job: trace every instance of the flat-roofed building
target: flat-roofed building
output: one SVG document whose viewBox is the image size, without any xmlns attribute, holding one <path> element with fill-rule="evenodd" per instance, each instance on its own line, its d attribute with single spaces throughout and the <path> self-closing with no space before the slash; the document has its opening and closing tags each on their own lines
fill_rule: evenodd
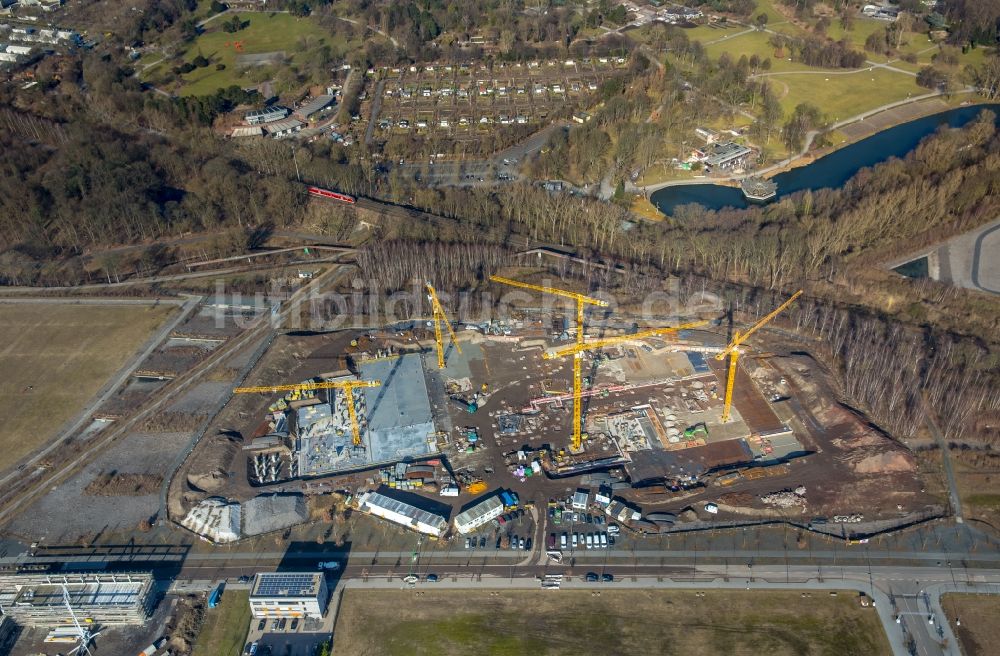
<svg viewBox="0 0 1000 656">
<path fill-rule="evenodd" d="M 249 602 L 252 615 L 256 619 L 275 618 L 304 618 L 321 619 L 325 613 L 330 596 L 325 576 L 322 572 L 269 572 L 257 574 L 250 593 Z"/>
<path fill-rule="evenodd" d="M 289 109 L 276 105 L 260 110 L 249 111 L 244 117 L 245 122 L 250 125 L 260 125 L 284 119 L 289 113 Z"/>
<path fill-rule="evenodd" d="M 140 624 L 148 618 L 154 605 L 152 590 L 154 581 L 151 573 L 81 573 L 77 574 L 14 574 L 0 577 L 0 609 L 21 625 L 48 627 L 72 622 L 72 617 L 67 609 L 64 593 L 68 595 L 69 603 L 78 619 L 104 625 L 119 625 Z"/>
<path fill-rule="evenodd" d="M 304 124 L 299 120 L 292 118 L 285 119 L 269 123 L 265 126 L 268 134 L 275 138 L 285 137 L 301 130 Z"/>
<path fill-rule="evenodd" d="M 478 502 L 455 517 L 455 526 L 460 533 L 465 534 L 472 532 L 479 527 L 500 516 L 504 510 L 504 504 L 496 494 Z"/>
<path fill-rule="evenodd" d="M 295 115 L 304 121 L 308 121 L 328 108 L 334 102 L 334 95 L 324 94 L 311 99 L 296 110 Z"/>
<path fill-rule="evenodd" d="M 443 535 L 448 525 L 447 520 L 442 516 L 419 508 L 403 501 L 375 492 L 367 492 L 359 498 L 359 509 L 370 514 L 393 522 L 415 531 L 437 537 Z"/>
<path fill-rule="evenodd" d="M 753 152 L 750 148 L 733 142 L 717 143 L 713 150 L 705 160 L 705 164 L 714 169 L 729 169 L 740 168 L 744 166 Z"/>
</svg>

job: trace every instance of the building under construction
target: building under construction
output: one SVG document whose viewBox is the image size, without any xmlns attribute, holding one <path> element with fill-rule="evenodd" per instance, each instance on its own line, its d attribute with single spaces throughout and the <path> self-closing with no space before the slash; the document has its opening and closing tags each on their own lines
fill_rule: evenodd
<svg viewBox="0 0 1000 656">
<path fill-rule="evenodd" d="M 14 574 L 0 576 L 0 611 L 22 625 L 44 627 L 73 624 L 74 618 L 83 625 L 131 625 L 143 623 L 150 615 L 154 605 L 153 586 L 155 582 L 151 573 L 81 573 L 77 574 Z"/>
</svg>

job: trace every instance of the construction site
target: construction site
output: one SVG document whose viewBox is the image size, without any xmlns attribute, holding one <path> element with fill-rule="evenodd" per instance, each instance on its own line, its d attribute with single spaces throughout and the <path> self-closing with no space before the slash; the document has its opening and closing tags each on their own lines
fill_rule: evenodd
<svg viewBox="0 0 1000 656">
<path fill-rule="evenodd" d="M 481 323 L 452 322 L 428 284 L 430 319 L 374 330 L 279 338 L 234 394 L 216 434 L 206 433 L 171 483 L 169 506 L 173 520 L 213 542 L 226 542 L 287 528 L 316 518 L 316 501 L 335 491 L 355 509 L 435 537 L 455 535 L 448 523 L 464 512 L 487 517 L 501 544 L 504 511 L 546 504 L 555 511 L 600 509 L 639 536 L 722 519 L 773 517 L 834 524 L 894 521 L 913 513 L 933 513 L 934 498 L 923 494 L 911 453 L 839 404 L 815 364 L 800 355 L 777 353 L 782 337 L 767 333 L 767 325 L 798 297 L 798 293 L 754 323 L 727 331 L 714 310 L 648 328 L 600 310 L 605 302 L 574 292 L 493 276 L 492 283 L 571 301 L 568 312 L 521 307 L 508 316 Z M 488 490 L 501 490 L 504 502 L 472 511 Z M 578 509 L 566 491 L 586 491 L 586 499 Z"/>
</svg>

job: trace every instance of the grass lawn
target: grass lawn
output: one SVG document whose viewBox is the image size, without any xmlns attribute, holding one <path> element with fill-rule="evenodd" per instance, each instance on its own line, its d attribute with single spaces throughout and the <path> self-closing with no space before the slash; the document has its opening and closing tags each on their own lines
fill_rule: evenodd
<svg viewBox="0 0 1000 656">
<path fill-rule="evenodd" d="M 799 62 L 793 62 L 786 59 L 776 59 L 775 54 L 775 48 L 767 41 L 773 36 L 765 32 L 753 32 L 705 46 L 706 53 L 713 59 L 718 59 L 725 51 L 736 61 L 743 53 L 749 57 L 755 53 L 761 60 L 771 59 L 771 71 L 778 72 L 793 71 L 826 70 L 808 66 Z"/>
<path fill-rule="evenodd" d="M 204 624 L 195 644 L 192 656 L 238 656 L 243 653 L 245 645 L 244 641 L 249 628 L 251 617 L 248 600 L 250 591 L 233 591 L 225 590 L 220 603 L 216 608 L 207 610 Z"/>
<path fill-rule="evenodd" d="M 877 31 L 883 31 L 888 23 L 884 21 L 859 17 L 855 17 L 853 24 L 853 28 L 849 31 L 845 31 L 841 25 L 839 18 L 832 19 L 829 26 L 826 31 L 826 35 L 833 40 L 838 41 L 842 38 L 846 38 L 851 45 L 857 50 L 864 51 L 864 44 L 869 35 Z M 868 56 L 872 53 L 866 53 Z"/>
<path fill-rule="evenodd" d="M 700 41 L 704 44 L 714 40 L 719 39 L 731 34 L 736 34 L 745 30 L 744 26 L 733 23 L 723 27 L 704 25 L 691 28 L 684 28 L 683 31 L 690 41 Z"/>
<path fill-rule="evenodd" d="M 793 25 L 787 23 L 786 17 L 777 11 L 772 0 L 757 0 L 757 6 L 751 15 L 751 20 L 756 20 L 756 17 L 762 13 L 766 14 L 768 18 L 767 23 L 768 27 L 773 27 L 778 23 L 783 23 L 797 30 Z"/>
<path fill-rule="evenodd" d="M 917 96 L 927 91 L 917 86 L 913 77 L 904 74 L 883 69 L 875 69 L 870 71 L 866 69 L 857 73 L 837 74 L 790 74 L 771 77 L 786 115 L 790 115 L 799 103 L 808 102 L 819 108 L 831 123 L 846 119 L 890 102 L 906 99 L 908 95 Z M 783 86 L 788 87 L 785 95 Z"/>
<path fill-rule="evenodd" d="M 344 656 L 468 656 L 616 654 L 713 654 L 782 656 L 824 654 L 875 656 L 892 652 L 873 608 L 861 608 L 855 593 L 842 593 L 836 598 L 815 592 L 809 599 L 793 592 L 708 591 L 700 598 L 692 591 L 614 590 L 611 584 L 596 597 L 589 591 L 560 591 L 526 590 L 491 592 L 468 590 L 423 590 L 419 600 L 412 591 L 378 590 L 347 590 L 334 633 L 334 654 Z"/>
<path fill-rule="evenodd" d="M 649 220 L 656 221 L 661 221 L 666 217 L 648 200 L 641 196 L 636 196 L 633 201 L 630 207 L 630 211 L 637 215 Z"/>
<path fill-rule="evenodd" d="M 5 469 L 31 453 L 54 437 L 59 429 L 83 408 L 101 388 L 135 353 L 177 308 L 173 305 L 127 305 L 25 304 L 0 304 L 0 371 L 5 372 L 0 382 L 0 407 L 4 407 L 4 420 L 0 426 L 0 469 Z"/>
<path fill-rule="evenodd" d="M 996 653 L 995 646 L 1000 643 L 1000 599 L 997 595 L 979 594 L 953 594 L 942 595 L 942 606 L 960 643 L 962 653 L 966 656 L 988 656 Z M 961 626 L 956 626 L 956 619 L 961 620 Z"/>
<path fill-rule="evenodd" d="M 236 64 L 237 56 L 259 54 L 282 51 L 293 60 L 296 54 L 327 44 L 337 49 L 345 46 L 344 36 L 330 33 L 310 18 L 300 18 L 287 14 L 242 13 L 226 15 L 206 25 L 208 31 L 198 37 L 184 55 L 184 61 L 191 61 L 200 54 L 212 61 L 209 66 L 195 70 L 183 76 L 185 84 L 179 92 L 183 95 L 205 95 L 234 84 L 250 86 L 251 82 L 246 74 L 252 68 L 238 68 Z M 250 21 L 247 27 L 234 34 L 227 33 L 221 29 L 221 24 L 230 19 L 237 14 L 243 22 Z M 226 68 L 221 71 L 216 70 L 216 64 L 223 64 Z M 236 44 L 240 44 L 241 50 L 237 51 Z"/>
</svg>

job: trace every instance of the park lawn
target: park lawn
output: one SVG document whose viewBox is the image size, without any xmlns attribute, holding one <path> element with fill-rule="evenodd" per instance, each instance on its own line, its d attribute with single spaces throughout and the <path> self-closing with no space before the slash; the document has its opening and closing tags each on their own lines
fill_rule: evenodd
<svg viewBox="0 0 1000 656">
<path fill-rule="evenodd" d="M 913 77 L 904 74 L 883 69 L 866 70 L 841 74 L 791 74 L 775 76 L 771 80 L 787 86 L 787 94 L 782 95 L 784 90 L 777 83 L 775 88 L 786 116 L 790 115 L 798 104 L 808 102 L 819 108 L 830 123 L 844 120 L 889 103 L 927 92 L 917 86 Z"/>
<path fill-rule="evenodd" d="M 701 25 L 691 28 L 683 28 L 684 34 L 688 37 L 690 41 L 700 41 L 704 44 L 724 37 L 731 34 L 735 34 L 746 29 L 744 26 L 733 23 L 723 26 Z"/>
<path fill-rule="evenodd" d="M 763 654 L 770 656 L 824 654 L 876 656 L 892 652 L 874 609 L 860 607 L 856 593 L 842 593 L 834 598 L 818 592 L 804 598 L 799 592 L 757 591 L 705 591 L 703 598 L 689 590 L 614 589 L 610 583 L 596 596 L 589 590 L 455 590 L 422 588 L 419 599 L 413 591 L 348 589 L 341 601 L 332 654 L 343 656 L 494 656 L 604 654 Z"/>
<path fill-rule="evenodd" d="M 0 382 L 0 405 L 4 410 L 4 420 L 0 426 L 0 470 L 6 469 L 54 438 L 61 427 L 72 419 L 130 359 L 151 336 L 178 308 L 173 304 L 147 305 L 77 305 L 70 300 L 65 303 L 0 304 L 0 371 L 5 372 Z"/>
<path fill-rule="evenodd" d="M 723 53 L 727 53 L 736 61 L 742 55 L 750 56 L 756 54 L 761 60 L 770 59 L 771 63 L 770 72 L 813 71 L 828 70 L 820 68 L 811 67 L 801 63 L 775 57 L 775 49 L 769 42 L 771 35 L 765 32 L 753 32 L 708 45 L 703 42 L 707 54 L 714 59 L 718 59 Z"/>
<path fill-rule="evenodd" d="M 826 35 L 837 42 L 845 37 L 855 50 L 864 51 L 864 44 L 869 35 L 877 31 L 883 31 L 889 23 L 873 19 L 869 19 L 860 17 L 855 17 L 851 31 L 845 31 L 841 25 L 839 18 L 832 19 L 830 24 L 826 31 Z M 866 53 L 867 56 L 873 53 Z"/>
<path fill-rule="evenodd" d="M 330 33 L 310 18 L 299 18 L 290 14 L 240 13 L 227 15 L 207 24 L 208 31 L 198 37 L 184 55 L 184 61 L 192 61 L 200 54 L 211 60 L 209 66 L 195 70 L 183 76 L 185 84 L 180 91 L 181 95 L 205 95 L 232 85 L 247 85 L 248 78 L 244 75 L 250 68 L 237 68 L 236 59 L 239 54 L 250 55 L 282 51 L 291 58 L 304 49 L 316 48 L 324 44 L 344 46 L 344 37 Z M 250 21 L 247 27 L 234 34 L 223 31 L 220 25 L 237 14 L 243 22 Z M 216 70 L 216 64 L 223 64 L 226 68 L 221 71 Z M 236 50 L 236 43 L 241 44 L 241 51 Z"/>
<path fill-rule="evenodd" d="M 966 656 L 989 656 L 996 653 L 996 645 L 1000 643 L 1000 598 L 995 594 L 966 594 L 950 593 L 942 596 L 942 607 L 960 644 L 962 653 Z M 961 624 L 957 625 L 956 620 L 960 620 Z"/>
<path fill-rule="evenodd" d="M 249 605 L 249 591 L 225 590 L 220 603 L 216 608 L 206 610 L 205 621 L 196 641 L 192 656 L 222 656 L 243 654 L 245 641 L 250 626 L 251 616 Z"/>
<path fill-rule="evenodd" d="M 757 7 L 751 14 L 749 20 L 755 21 L 757 16 L 763 13 L 767 15 L 767 27 L 774 28 L 779 25 L 783 27 L 787 26 L 795 30 L 800 29 L 788 22 L 787 18 L 777 10 L 774 6 L 773 0 L 757 0 Z"/>
</svg>

